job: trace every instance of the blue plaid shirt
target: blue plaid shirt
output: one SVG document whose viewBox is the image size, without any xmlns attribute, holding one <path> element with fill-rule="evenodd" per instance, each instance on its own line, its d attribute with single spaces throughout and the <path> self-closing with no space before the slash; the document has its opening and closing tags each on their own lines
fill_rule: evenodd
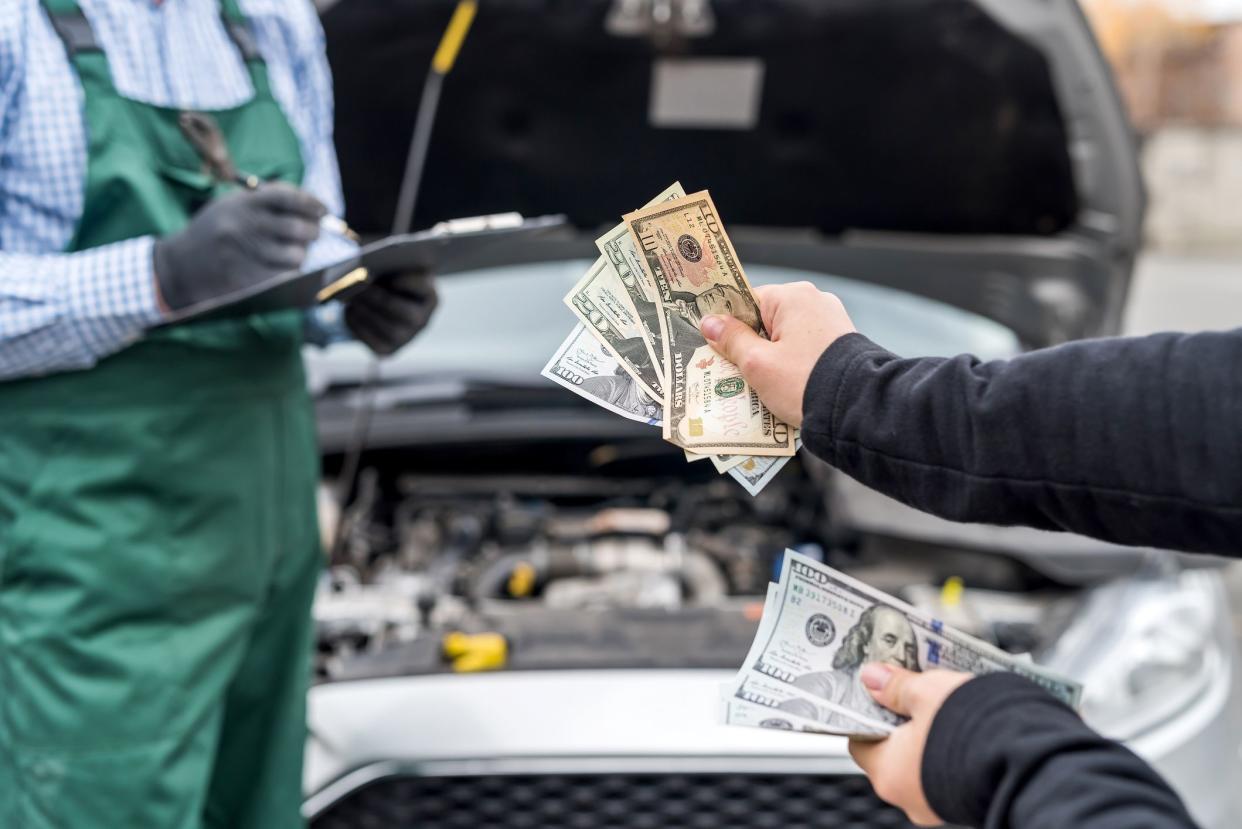
<svg viewBox="0 0 1242 829">
<path fill-rule="evenodd" d="M 65 255 L 82 208 L 87 159 L 82 90 L 75 71 L 38 0 L 0 0 L 0 380 L 84 368 L 140 338 L 145 329 L 160 321 L 151 262 L 152 236 L 142 237 Z M 245 65 L 221 24 L 218 0 L 78 0 L 107 55 L 116 87 L 123 96 L 157 105 L 196 109 L 222 109 L 242 103 L 254 94 Z M 268 66 L 273 93 L 300 140 L 306 170 L 303 186 L 339 216 L 343 203 L 332 135 L 332 89 L 320 24 L 310 0 L 240 0 Z M 307 268 L 342 258 L 350 243 L 326 232 L 310 249 Z"/>
</svg>

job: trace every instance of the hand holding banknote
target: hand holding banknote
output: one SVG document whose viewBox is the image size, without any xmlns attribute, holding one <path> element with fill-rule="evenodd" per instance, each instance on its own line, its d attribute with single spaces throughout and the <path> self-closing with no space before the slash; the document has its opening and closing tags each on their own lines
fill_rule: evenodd
<svg viewBox="0 0 1242 829">
<path fill-rule="evenodd" d="M 922 785 L 922 766 L 924 750 L 932 724 L 938 711 L 952 693 L 971 678 L 970 674 L 939 670 L 920 673 L 881 663 L 864 665 L 860 673 L 862 683 L 878 703 L 897 714 L 910 718 L 883 741 L 850 739 L 850 754 L 867 775 L 880 798 L 904 811 L 912 822 L 920 826 L 935 826 L 943 823 L 929 804 Z"/>
<path fill-rule="evenodd" d="M 722 685 L 718 713 L 723 724 L 809 733 L 834 733 L 850 736 L 850 752 L 882 798 L 903 810 L 916 825 L 931 826 L 940 823 L 922 788 L 923 756 L 934 719 L 953 692 L 977 676 L 1015 673 L 1069 707 L 1077 705 L 1083 688 L 1071 679 L 952 628 L 922 610 L 806 556 L 787 549 L 778 583 L 770 585 L 754 641 L 736 677 Z"/>
<path fill-rule="evenodd" d="M 710 348 L 698 327 L 702 318 L 724 313 L 764 333 L 758 303 L 708 192 L 689 194 L 676 182 L 595 241 L 600 254 L 563 300 L 579 322 L 542 371 L 544 376 L 601 407 L 629 419 L 660 427 L 664 437 L 682 449 L 688 462 L 709 459 L 718 473 L 731 475 L 751 496 L 758 495 L 800 448 L 798 433 L 770 413 L 733 365 Z"/>
<path fill-rule="evenodd" d="M 820 291 L 808 281 L 790 284 L 758 288 L 755 292 L 771 340 L 759 336 L 751 326 L 731 316 L 713 315 L 703 318 L 700 325 L 703 336 L 714 349 L 735 365 L 776 417 L 795 427 L 801 425 L 803 396 L 813 369 L 823 352 L 838 338 L 856 330 L 840 300 L 834 295 Z"/>
<path fill-rule="evenodd" d="M 701 191 L 640 209 L 623 217 L 635 250 L 641 251 L 643 267 L 659 303 L 659 322 L 665 372 L 663 437 L 691 452 L 702 454 L 787 457 L 795 454 L 796 434 L 765 407 L 734 365 L 711 348 L 698 327 L 705 316 L 726 314 L 748 325 L 759 337 L 766 334 L 753 291 L 709 193 Z"/>
</svg>

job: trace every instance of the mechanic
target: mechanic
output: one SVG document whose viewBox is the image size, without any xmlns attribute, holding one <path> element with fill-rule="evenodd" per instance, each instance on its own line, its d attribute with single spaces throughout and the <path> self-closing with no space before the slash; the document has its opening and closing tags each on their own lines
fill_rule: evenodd
<svg viewBox="0 0 1242 829">
<path fill-rule="evenodd" d="M 342 202 L 332 138 L 332 97 L 322 32 L 310 0 L 5 0 L 0 18 L 0 588 L 0 827 L 286 827 L 300 825 L 301 778 L 311 634 L 309 604 L 323 561 L 314 513 L 318 468 L 314 422 L 300 362 L 305 324 L 320 338 L 330 333 L 322 322 L 291 311 L 154 329 L 172 312 L 319 259 L 324 264 L 352 249 L 341 238 L 316 239 L 324 212 L 340 213 Z M 436 300 L 429 277 L 416 272 L 378 281 L 343 310 L 347 328 L 376 352 L 389 354 L 426 325 Z M 237 168 L 266 183 L 251 191 L 214 183 L 178 126 L 181 109 L 210 114 L 222 131 Z"/>
<path fill-rule="evenodd" d="M 861 482 L 902 502 L 948 519 L 1071 531 L 1119 543 L 1233 556 L 1242 548 L 1242 329 L 1226 333 L 1170 334 L 1076 342 L 986 364 L 972 357 L 901 359 L 857 333 L 840 300 L 806 282 L 758 289 L 757 294 L 771 342 L 731 317 L 711 316 L 701 322 L 705 338 L 740 369 L 772 412 L 798 427 L 809 451 Z M 852 742 L 851 752 L 882 798 L 902 808 L 914 822 L 1029 829 L 1193 827 L 1180 800 L 1152 769 L 1129 750 L 1094 733 L 1069 709 L 1021 677 L 1001 674 L 978 678 L 944 671 L 915 672 L 875 662 L 862 668 L 861 679 L 879 703 L 911 719 L 883 743 Z"/>
</svg>

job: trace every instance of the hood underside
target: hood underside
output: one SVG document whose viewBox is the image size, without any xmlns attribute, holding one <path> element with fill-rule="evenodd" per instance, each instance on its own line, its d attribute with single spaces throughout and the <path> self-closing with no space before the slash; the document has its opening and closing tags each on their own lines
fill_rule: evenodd
<svg viewBox="0 0 1242 829">
<path fill-rule="evenodd" d="M 1142 202 L 1134 143 L 1105 64 L 1073 0 L 711 0 L 704 28 L 661 36 L 615 23 L 619 9 L 661 6 L 613 0 L 495 0 L 482 4 L 456 65 L 444 83 L 414 221 L 416 228 L 454 217 L 508 211 L 532 216 L 560 212 L 584 232 L 611 224 L 677 178 L 689 189 L 709 188 L 730 226 L 809 229 L 820 238 L 847 240 L 857 231 L 920 239 L 1012 241 L 1024 256 L 1039 241 L 1088 243 L 1087 257 L 1108 273 L 1084 273 L 1081 249 L 1033 278 L 1059 278 L 1077 285 L 1093 312 L 1054 335 L 1026 337 L 1031 343 L 1109 331 L 1125 288 L 1141 222 Z M 321 6 L 336 88 L 336 135 L 350 222 L 365 234 L 390 229 L 424 79 L 455 0 L 339 0 Z"/>
<path fill-rule="evenodd" d="M 1044 56 L 969 3 L 953 0 L 719 4 L 714 34 L 661 48 L 646 38 L 612 36 L 604 26 L 609 3 L 485 3 L 444 92 L 416 225 L 457 216 L 516 209 L 530 216 L 563 211 L 581 228 L 609 223 L 678 177 L 691 188 L 708 186 L 732 223 L 812 227 L 831 234 L 854 228 L 931 232 L 1051 234 L 1069 227 L 1078 212 L 1065 128 Z M 411 0 L 343 4 L 327 17 L 338 87 L 338 135 L 355 226 L 374 231 L 388 226 L 421 81 L 452 4 Z M 750 129 L 659 128 L 650 123 L 653 68 L 672 56 L 757 58 L 763 70 L 758 122 Z"/>
</svg>

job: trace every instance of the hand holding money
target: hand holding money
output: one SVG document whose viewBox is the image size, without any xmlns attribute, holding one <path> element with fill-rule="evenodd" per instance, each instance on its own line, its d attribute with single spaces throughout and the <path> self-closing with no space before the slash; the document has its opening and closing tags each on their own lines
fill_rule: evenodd
<svg viewBox="0 0 1242 829">
<path fill-rule="evenodd" d="M 701 330 L 708 343 L 719 353 L 738 366 L 742 374 L 776 417 L 796 427 L 801 425 L 803 397 L 812 372 L 821 355 L 838 338 L 856 330 L 840 300 L 834 295 L 820 291 L 809 281 L 785 285 L 763 287 L 756 292 L 771 339 L 765 339 L 739 320 L 728 316 L 708 316 L 701 322 Z"/>
<path fill-rule="evenodd" d="M 877 697 L 866 676 L 876 677 L 871 662 L 889 665 L 888 676 L 918 675 L 911 687 L 919 689 L 936 668 L 973 676 L 1005 671 L 1015 673 L 1039 685 L 1065 704 L 1074 706 L 1081 696 L 1081 685 L 950 627 L 907 604 L 797 552 L 786 551 L 779 584 L 771 585 L 754 642 L 737 676 L 725 689 L 721 716 L 725 723 L 807 731 L 824 731 L 873 740 L 898 733 L 913 707 L 908 700 L 894 700 L 895 689 Z M 761 716 L 755 706 L 768 710 Z"/>
<path fill-rule="evenodd" d="M 954 691 L 972 678 L 970 674 L 946 671 L 915 672 L 875 662 L 862 668 L 861 679 L 875 700 L 889 710 L 910 719 L 884 741 L 852 739 L 850 743 L 851 756 L 869 778 L 879 797 L 903 810 L 911 821 L 922 826 L 940 825 L 942 821 L 929 804 L 922 785 L 922 761 L 931 726 L 939 710 Z"/>
<path fill-rule="evenodd" d="M 627 214 L 624 219 L 636 249 L 640 250 L 661 307 L 659 318 L 666 380 L 663 437 L 684 448 L 697 453 L 762 456 L 788 456 L 794 454 L 796 437 L 789 426 L 771 414 L 734 365 L 710 347 L 698 327 L 704 316 L 726 314 L 746 324 L 759 336 L 766 336 L 757 301 L 708 192 L 703 191 Z"/>
<path fill-rule="evenodd" d="M 710 459 L 716 470 L 737 480 L 751 495 L 756 495 L 774 478 L 801 446 L 796 431 L 770 412 L 736 366 L 709 345 L 698 326 L 703 318 L 724 313 L 745 322 L 754 336 L 766 336 L 758 303 L 707 191 L 687 195 L 676 182 L 595 242 L 601 254 L 563 300 L 580 322 L 545 367 L 542 375 L 622 417 L 660 426 L 664 437 L 684 450 L 688 462 Z"/>
</svg>

